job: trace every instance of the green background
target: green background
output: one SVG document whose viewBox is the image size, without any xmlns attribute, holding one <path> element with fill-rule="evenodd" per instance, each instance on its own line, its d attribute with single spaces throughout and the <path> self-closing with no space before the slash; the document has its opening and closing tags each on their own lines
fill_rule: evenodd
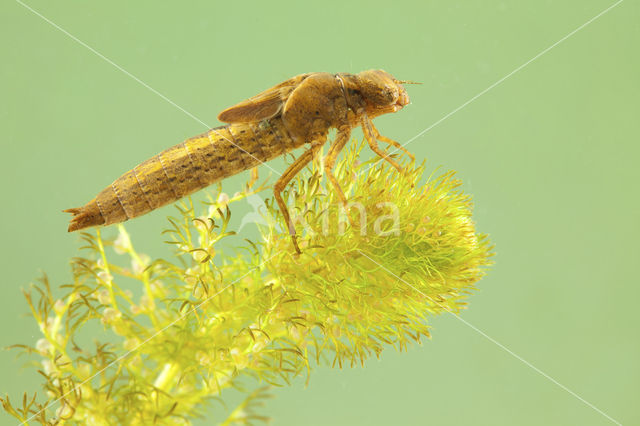
<svg viewBox="0 0 640 426">
<path fill-rule="evenodd" d="M 264 411 L 279 425 L 367 424 L 498 425 L 605 425 L 613 422 L 508 352 L 514 353 L 622 424 L 640 424 L 639 256 L 640 220 L 638 149 L 640 98 L 640 8 L 635 1 L 626 0 L 486 92 L 482 92 L 610 6 L 614 1 L 472 1 L 162 2 L 27 1 L 31 7 L 212 127 L 220 110 L 294 75 L 312 71 L 351 72 L 380 67 L 400 78 L 424 82 L 422 86 L 407 86 L 413 103 L 400 112 L 375 120 L 382 133 L 403 143 L 437 122 L 432 128 L 407 146 L 419 159 L 427 158 L 429 168 L 455 169 L 475 201 L 478 231 L 489 233 L 496 246 L 495 265 L 480 285 L 462 316 L 472 327 L 447 314 L 433 320 L 433 338 L 400 354 L 391 348 L 362 368 L 335 370 L 323 366 L 313 372 L 308 389 L 300 379 L 290 388 L 278 389 Z M 161 150 L 207 128 L 18 3 L 8 0 L 0 4 L 0 117 L 2 208 L 0 212 L 1 317 L 0 347 L 15 343 L 33 344 L 40 337 L 19 290 L 45 271 L 56 286 L 70 280 L 69 259 L 78 254 L 79 236 L 66 233 L 68 217 L 60 210 L 83 204 L 123 172 Z M 22 392 L 39 390 L 40 379 L 11 351 L 0 351 L 0 391 L 20 400 Z M 135 245 L 143 252 L 167 254 L 160 233 L 173 209 L 168 207 L 128 224 Z M 232 194 L 248 179 L 244 174 L 224 184 Z M 0 425 L 16 423 L 0 412 Z M 273 161 L 272 168 L 283 170 L 283 161 Z"/>
</svg>

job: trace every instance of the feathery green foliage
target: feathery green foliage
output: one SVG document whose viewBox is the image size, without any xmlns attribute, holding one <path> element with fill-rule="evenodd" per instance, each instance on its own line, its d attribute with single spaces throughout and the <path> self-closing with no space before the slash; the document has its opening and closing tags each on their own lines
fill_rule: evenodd
<svg viewBox="0 0 640 426">
<path fill-rule="evenodd" d="M 185 425 L 204 412 L 209 399 L 223 397 L 225 389 L 233 387 L 248 392 L 248 396 L 222 424 L 245 424 L 267 420 L 255 410 L 269 396 L 263 384 L 282 386 L 321 362 L 341 366 L 358 364 L 390 345 L 402 350 L 410 343 L 429 335 L 428 317 L 445 311 L 456 314 L 465 306 L 464 300 L 490 263 L 490 245 L 485 235 L 477 234 L 471 219 L 471 204 L 451 172 L 428 178 L 426 184 L 419 184 L 425 166 L 408 165 L 403 176 L 384 162 L 358 164 L 360 145 L 354 144 L 334 171 L 350 202 L 347 215 L 333 191 L 325 189 L 320 171 L 314 168 L 301 172 L 284 195 L 296 221 L 303 253 L 296 256 L 281 215 L 272 199 L 267 200 L 262 241 L 250 243 L 242 256 L 221 252 L 219 242 L 233 233 L 228 230 L 230 211 L 225 200 L 216 203 L 205 216 L 195 216 L 194 209 L 184 206 L 168 232 L 177 251 L 174 260 L 152 259 L 136 251 L 123 225 L 115 242 L 102 239 L 99 232 L 81 234 L 87 246 L 82 256 L 73 260 L 73 283 L 61 287 L 64 294 L 56 298 L 46 278 L 25 295 L 43 336 L 34 346 L 16 345 L 41 359 L 40 373 L 45 377 L 46 400 L 25 397 L 20 405 L 11 404 L 8 397 L 2 398 L 3 408 L 21 421 L 45 424 L 150 424 Z M 95 342 L 93 347 L 80 343 L 97 323 L 113 334 L 108 342 Z M 125 254 L 131 265 L 125 267 L 119 254 Z M 132 284 L 142 295 L 133 296 Z"/>
</svg>

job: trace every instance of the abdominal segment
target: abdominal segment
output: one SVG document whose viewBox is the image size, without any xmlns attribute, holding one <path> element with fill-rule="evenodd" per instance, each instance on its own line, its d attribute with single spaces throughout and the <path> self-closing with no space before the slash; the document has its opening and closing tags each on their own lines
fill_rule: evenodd
<svg viewBox="0 0 640 426">
<path fill-rule="evenodd" d="M 69 227 L 69 232 L 97 225 L 109 225 L 131 219 L 178 200 L 192 193 L 232 175 L 251 168 L 291 150 L 295 147 L 279 119 L 268 123 L 240 123 L 215 128 L 172 147 L 143 162 L 121 176 L 83 207 L 64 211 L 74 214 Z"/>
</svg>

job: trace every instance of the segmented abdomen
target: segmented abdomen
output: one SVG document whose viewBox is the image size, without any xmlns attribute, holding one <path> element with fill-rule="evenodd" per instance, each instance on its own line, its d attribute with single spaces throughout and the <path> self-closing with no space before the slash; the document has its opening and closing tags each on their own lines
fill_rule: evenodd
<svg viewBox="0 0 640 426">
<path fill-rule="evenodd" d="M 69 227 L 69 232 L 91 226 L 118 223 L 144 214 L 150 211 L 177 200 L 220 180 L 268 161 L 293 149 L 300 145 L 294 143 L 288 135 L 280 119 L 273 119 L 268 123 L 243 123 L 214 128 L 203 134 L 189 139 L 162 152 L 140 164 L 117 179 L 83 207 L 65 210 L 74 214 Z"/>
</svg>

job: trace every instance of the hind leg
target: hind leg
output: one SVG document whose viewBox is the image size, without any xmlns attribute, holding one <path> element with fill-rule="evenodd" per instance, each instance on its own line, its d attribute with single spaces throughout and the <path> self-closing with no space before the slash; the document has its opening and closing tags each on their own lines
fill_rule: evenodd
<svg viewBox="0 0 640 426">
<path fill-rule="evenodd" d="M 257 166 L 251 169 L 251 176 L 249 181 L 247 182 L 246 187 L 246 191 L 248 191 L 253 188 L 253 186 L 257 181 L 259 177 L 258 174 L 258 168 Z"/>
<path fill-rule="evenodd" d="M 350 137 L 351 128 L 346 125 L 338 128 L 338 133 L 334 142 L 332 143 L 324 160 L 324 164 L 325 172 L 336 193 L 345 207 L 347 206 L 347 200 L 333 172 L 338 153 L 344 148 Z"/>
<path fill-rule="evenodd" d="M 313 141 L 311 147 L 296 159 L 287 169 L 274 184 L 274 196 L 279 207 L 287 224 L 290 235 L 295 249 L 299 255 L 301 252 L 297 242 L 297 238 L 294 224 L 291 218 L 287 207 L 283 199 L 281 194 L 288 184 L 313 158 L 324 141 Z"/>
</svg>

